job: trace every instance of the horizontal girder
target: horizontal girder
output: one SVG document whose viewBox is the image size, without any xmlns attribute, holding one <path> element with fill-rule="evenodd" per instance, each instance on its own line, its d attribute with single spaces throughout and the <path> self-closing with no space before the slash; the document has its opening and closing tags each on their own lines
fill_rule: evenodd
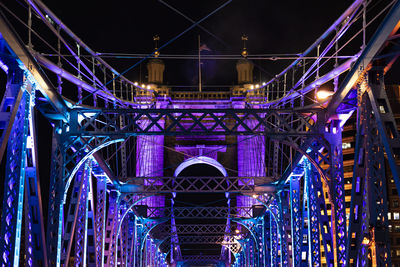
<svg viewBox="0 0 400 267">
<path fill-rule="evenodd" d="M 169 224 L 164 224 L 157 227 L 152 230 L 152 234 L 169 234 L 174 235 L 172 234 L 185 235 L 193 235 L 210 234 L 214 235 L 215 234 L 223 235 L 226 234 L 228 235 L 230 230 L 234 230 L 234 226 L 227 228 L 227 224 L 179 224 L 172 226 Z M 172 227 L 176 229 L 175 231 L 172 231 Z"/>
<path fill-rule="evenodd" d="M 127 179 L 127 183 L 120 186 L 119 189 L 121 193 L 171 193 L 175 192 L 186 193 L 205 193 L 226 192 L 249 193 L 263 192 L 264 193 L 276 191 L 272 183 L 275 179 L 268 177 L 135 177 Z"/>
<path fill-rule="evenodd" d="M 196 261 L 215 261 L 220 260 L 220 255 L 186 255 L 182 256 L 182 258 L 184 261 L 191 261 L 189 262 Z"/>
<path fill-rule="evenodd" d="M 309 130 L 315 125 L 318 115 L 322 110 L 318 108 L 309 108 L 304 110 L 284 109 L 104 109 L 100 110 L 90 109 L 75 109 L 71 110 L 71 122 L 69 126 L 66 130 L 66 134 L 70 136 L 107 136 L 124 137 L 142 135 L 169 135 L 173 136 L 186 135 L 257 135 L 284 136 L 314 136 L 318 134 Z M 125 121 L 122 126 L 119 121 Z"/>
<path fill-rule="evenodd" d="M 175 219 L 225 219 L 230 216 L 235 217 L 253 217 L 253 214 L 259 214 L 255 212 L 260 206 L 255 206 L 253 207 L 230 207 L 232 208 L 224 207 L 174 207 L 173 210 Z M 155 217 L 160 215 L 167 217 L 171 216 L 172 209 L 169 207 L 147 207 L 147 216 L 151 217 Z"/>
<path fill-rule="evenodd" d="M 238 244 L 238 241 L 232 236 L 212 235 L 203 235 L 199 236 L 193 235 L 192 236 L 186 235 L 181 235 L 183 236 L 179 236 L 179 242 L 175 245 L 180 244 L 178 245 L 189 244 L 212 244 L 229 245 L 233 245 Z"/>
</svg>

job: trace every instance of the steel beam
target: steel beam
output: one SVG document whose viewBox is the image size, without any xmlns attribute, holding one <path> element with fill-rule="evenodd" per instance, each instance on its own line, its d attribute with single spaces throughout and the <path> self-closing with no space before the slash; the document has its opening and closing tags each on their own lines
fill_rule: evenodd
<svg viewBox="0 0 400 267">
<path fill-rule="evenodd" d="M 82 167 L 77 173 L 72 190 L 67 212 L 64 224 L 64 227 L 62 244 L 61 265 L 68 266 L 75 233 L 76 226 L 78 218 L 79 207 L 81 202 L 82 197 L 82 193 L 84 187 L 85 179 L 85 172 Z"/>
<path fill-rule="evenodd" d="M 372 266 L 391 266 L 391 261 L 390 252 L 387 211 L 386 180 L 384 164 L 384 157 L 383 146 L 385 149 L 389 163 L 392 170 L 393 178 L 398 186 L 398 177 L 396 177 L 398 166 L 396 166 L 393 152 L 399 147 L 397 128 L 384 87 L 383 81 L 381 77 L 383 69 L 373 69 L 371 72 L 369 85 L 363 84 L 364 86 L 368 86 L 367 92 L 362 97 L 359 107 L 358 127 L 357 138 L 357 150 L 355 162 L 353 181 L 357 186 L 352 188 L 352 203 L 350 213 L 350 227 L 348 246 L 350 250 L 347 255 L 350 264 L 354 263 L 367 265 L 370 261 Z"/>
<path fill-rule="evenodd" d="M 63 221 L 64 212 L 63 209 L 64 182 L 62 178 L 63 174 L 65 155 L 61 152 L 63 148 L 62 147 L 61 138 L 59 134 L 57 134 L 55 129 L 53 134 L 52 145 L 52 156 L 50 178 L 48 218 L 47 229 L 47 233 L 46 237 L 48 249 L 47 253 L 48 257 L 48 266 L 60 266 L 61 260 L 61 245 Z"/>
<path fill-rule="evenodd" d="M 151 232 L 151 234 L 156 235 L 166 235 L 164 234 L 171 235 L 171 234 L 186 235 L 216 234 L 223 235 L 229 233 L 226 228 L 226 224 L 176 224 L 175 227 L 177 229 L 170 229 L 174 227 L 169 224 L 164 224 L 159 227 L 154 228 Z"/>
<path fill-rule="evenodd" d="M 359 265 L 364 266 L 368 265 L 367 260 L 366 245 L 362 244 L 364 237 L 368 235 L 369 230 L 368 224 L 369 218 L 368 205 L 368 185 L 370 177 L 369 176 L 370 172 L 368 171 L 369 163 L 369 159 L 368 154 L 372 152 L 370 148 L 372 147 L 371 138 L 377 138 L 371 133 L 370 120 L 372 119 L 371 108 L 366 94 L 364 94 L 362 102 L 360 102 L 357 120 L 357 125 L 356 146 L 354 160 L 353 181 L 352 183 L 351 200 L 348 238 L 347 243 L 348 251 L 346 251 L 346 258 L 349 266 L 354 265 Z"/>
<path fill-rule="evenodd" d="M 340 107 L 351 90 L 359 79 L 368 69 L 370 64 L 381 48 L 387 40 L 389 36 L 398 23 L 400 19 L 400 1 L 396 1 L 395 3 L 377 30 L 351 69 L 340 86 L 338 90 L 333 96 L 329 103 L 327 108 L 326 119 L 327 121 L 333 115 L 340 113 Z"/>
<path fill-rule="evenodd" d="M 328 127 L 326 127 L 325 137 L 328 141 L 330 146 L 329 148 L 330 170 L 330 179 L 331 179 L 329 187 L 330 193 L 329 193 L 332 206 L 332 222 L 334 247 L 335 262 L 340 266 L 346 266 L 346 238 L 347 240 L 346 214 L 344 181 L 343 164 L 342 141 L 340 121 L 338 120 L 332 120 Z"/>
<path fill-rule="evenodd" d="M 116 234 L 119 221 L 119 213 L 121 197 L 119 192 L 115 191 L 110 191 L 109 196 L 109 208 L 107 214 L 106 224 L 105 231 L 104 255 L 103 257 L 104 265 L 109 266 L 115 261 L 114 256 L 115 256 L 114 252 L 116 239 Z"/>
<path fill-rule="evenodd" d="M 16 114 L 18 110 L 23 93 L 24 93 L 21 89 L 21 78 L 23 74 L 23 69 L 22 71 L 16 63 L 17 62 L 13 62 L 8 64 L 7 82 L 5 90 L 0 106 L 0 118 L 2 133 L 0 137 L 0 161 L 2 161 L 4 153 L 5 153 L 8 141 L 14 122 Z M 1 52 L 7 60 L 10 56 L 6 55 L 6 50 Z M 4 58 L 0 56 L 0 61 L 5 62 Z"/>
<path fill-rule="evenodd" d="M 126 183 L 118 187 L 121 193 L 135 193 L 142 194 L 149 193 L 153 194 L 162 193 L 171 193 L 175 192 L 184 193 L 188 193 L 192 192 L 197 193 L 225 192 L 256 193 L 271 193 L 275 191 L 275 186 L 271 183 L 275 180 L 269 177 L 136 177 L 125 179 Z"/>
<path fill-rule="evenodd" d="M 91 179 L 91 164 L 90 160 L 85 162 L 83 173 L 80 200 L 76 208 L 78 211 L 76 218 L 75 217 L 76 223 L 75 239 L 74 262 L 74 266 L 88 266 L 87 261 L 87 246 L 88 238 L 87 234 L 88 230 L 88 225 L 89 195 L 89 179 Z"/>
<path fill-rule="evenodd" d="M 174 136 L 185 135 L 248 135 L 285 136 L 297 137 L 298 136 L 315 136 L 319 134 L 309 130 L 316 123 L 317 115 L 323 111 L 318 108 L 310 108 L 302 110 L 284 109 L 111 109 L 105 109 L 101 110 L 77 108 L 71 110 L 71 122 L 66 133 L 69 136 L 85 136 L 89 137 L 98 136 L 103 136 L 124 137 L 142 135 L 170 135 Z M 122 128 L 119 122 L 122 117 L 125 123 Z M 254 121 L 251 125 L 247 123 L 249 120 Z"/>
<path fill-rule="evenodd" d="M 103 258 L 104 256 L 105 232 L 105 225 L 107 213 L 107 208 L 106 204 L 107 200 L 107 178 L 104 173 L 96 163 L 94 160 L 92 163 L 93 164 L 92 169 L 93 174 L 96 178 L 97 185 L 96 186 L 96 206 L 95 219 L 96 253 L 96 267 L 104 267 L 104 262 Z"/>
<path fill-rule="evenodd" d="M 278 251 L 280 248 L 280 244 L 279 240 L 281 236 L 279 232 L 279 227 L 280 227 L 278 223 L 274 217 L 276 216 L 279 211 L 278 212 L 278 207 L 275 205 L 273 205 L 270 210 L 270 227 L 269 231 L 270 235 L 270 257 L 269 255 L 270 262 L 270 266 L 279 266 L 280 262 L 280 256 L 278 256 Z"/>
<path fill-rule="evenodd" d="M 321 205 L 318 201 L 317 193 L 315 188 L 315 184 L 314 182 L 318 176 L 316 172 L 312 170 L 313 167 L 310 162 L 307 160 L 304 162 L 306 170 L 305 174 L 305 178 L 304 200 L 308 195 L 307 204 L 307 216 L 308 226 L 307 224 L 308 253 L 309 257 L 305 260 L 310 262 L 312 267 L 313 266 L 317 267 L 321 266 L 321 258 L 320 231 L 320 214 L 322 213 L 320 209 Z M 327 262 L 330 257 L 327 256 Z M 329 252 L 325 255 L 330 255 Z M 326 207 L 325 209 L 322 211 L 326 211 Z"/>
<path fill-rule="evenodd" d="M 42 266 L 47 267 L 47 256 L 42 205 L 42 198 L 38 168 L 39 164 L 38 155 L 37 132 L 35 120 L 35 116 L 33 108 L 32 109 L 29 118 L 29 135 L 27 138 L 27 156 L 25 172 L 25 207 L 24 205 L 25 213 L 24 212 L 25 220 L 25 259 L 26 265 L 33 266 Z"/>
<path fill-rule="evenodd" d="M 295 176 L 291 176 L 290 183 L 290 192 L 289 194 L 290 198 L 291 226 L 292 248 L 292 262 L 293 266 L 300 266 L 301 258 L 302 228 L 303 220 L 301 208 L 300 189 L 300 181 L 301 177 Z"/>
<path fill-rule="evenodd" d="M 92 172 L 88 178 L 88 197 L 87 226 L 87 267 L 96 267 L 97 260 L 96 255 L 96 238 L 95 207 L 94 199 L 93 182 L 92 176 L 93 174 L 93 161 L 90 160 L 90 167 Z"/>
<path fill-rule="evenodd" d="M 136 205 L 134 209 L 136 216 L 143 217 L 171 217 L 173 211 L 175 219 L 225 219 L 229 217 L 252 217 L 254 213 L 254 207 L 195 207 L 175 207 L 172 209 L 169 207 L 144 207 L 140 205 Z M 143 208 L 147 209 L 145 213 L 138 211 Z"/>
<path fill-rule="evenodd" d="M 40 67 L 27 49 L 25 45 L 16 33 L 12 26 L 6 19 L 3 13 L 0 11 L 0 31 L 1 35 L 0 42 L 2 38 L 6 42 L 8 47 L 10 47 L 10 51 L 13 51 L 15 59 L 19 59 L 32 76 L 36 82 L 38 86 L 38 90 L 44 95 L 47 100 L 53 107 L 56 112 L 60 115 L 60 119 L 68 122 L 68 109 L 66 104 L 62 98 L 52 86 L 51 88 L 51 82 L 48 81 L 45 75 L 43 75 Z"/>
<path fill-rule="evenodd" d="M 4 189 L 1 221 L 0 258 L 0 264 L 6 266 L 18 266 L 19 264 L 22 224 L 24 201 L 25 171 L 26 161 L 27 140 L 29 128 L 30 96 L 23 83 L 23 76 L 21 72 L 19 79 L 20 87 L 23 92 L 22 96 L 8 142 L 7 157 L 7 164 L 6 173 L 4 181 Z"/>
<path fill-rule="evenodd" d="M 283 191 L 277 195 L 278 201 L 278 207 L 277 218 L 278 222 L 282 222 L 278 225 L 278 229 L 280 236 L 280 250 L 281 254 L 280 261 L 281 266 L 287 266 L 291 265 L 291 261 L 289 253 L 289 239 L 288 235 L 290 232 L 290 223 L 289 201 L 289 197 L 287 193 Z"/>
</svg>

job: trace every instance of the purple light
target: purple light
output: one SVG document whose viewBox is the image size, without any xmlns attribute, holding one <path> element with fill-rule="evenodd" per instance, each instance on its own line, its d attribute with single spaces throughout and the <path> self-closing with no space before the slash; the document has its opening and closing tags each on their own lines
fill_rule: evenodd
<svg viewBox="0 0 400 267">
<path fill-rule="evenodd" d="M 248 137 L 238 136 L 238 176 L 247 177 L 262 177 L 266 175 L 265 170 L 262 166 L 265 161 L 265 144 L 263 136 L 254 136 L 250 138 Z M 253 198 L 246 196 L 237 196 L 237 207 L 250 207 L 256 204 L 257 200 Z M 239 210 L 239 215 L 243 217 L 248 217 L 249 215 L 242 209 Z M 242 182 L 238 181 L 243 185 L 244 182 L 248 183 L 250 185 L 254 185 L 254 181 L 244 181 Z M 247 123 L 250 125 L 256 122 L 248 121 Z"/>
<path fill-rule="evenodd" d="M 164 172 L 163 168 L 164 156 L 164 136 L 141 136 L 137 138 L 136 170 L 136 177 L 162 177 Z M 165 196 L 152 196 L 141 201 L 137 204 L 146 205 L 150 207 L 165 207 Z M 146 180 L 144 185 L 162 185 L 162 181 Z M 152 213 L 148 209 L 149 217 L 157 217 L 162 214 Z M 150 121 L 143 120 L 141 127 L 147 127 L 150 123 Z M 156 130 L 158 128 L 154 125 L 152 129 Z M 157 212 L 161 213 L 162 211 Z"/>
</svg>

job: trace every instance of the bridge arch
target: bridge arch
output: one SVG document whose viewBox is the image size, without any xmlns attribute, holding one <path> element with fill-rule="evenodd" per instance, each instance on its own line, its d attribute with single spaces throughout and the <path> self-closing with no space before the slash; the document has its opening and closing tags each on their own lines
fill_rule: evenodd
<svg viewBox="0 0 400 267">
<path fill-rule="evenodd" d="M 227 172 L 225 168 L 216 160 L 212 158 L 205 156 L 196 156 L 198 157 L 193 157 L 186 160 L 181 163 L 176 169 L 173 176 L 177 177 L 182 171 L 190 166 L 197 164 L 205 164 L 211 166 L 215 168 L 225 177 L 228 177 Z"/>
<path fill-rule="evenodd" d="M 110 145 L 124 141 L 124 139 L 115 139 L 113 140 L 108 140 L 90 150 L 83 154 L 82 158 L 78 161 L 67 177 L 65 179 L 66 183 L 65 184 L 64 193 L 64 197 L 63 201 L 65 202 L 70 185 L 75 175 L 79 169 L 93 154 Z M 73 150 L 72 146 L 69 149 Z M 66 154 L 67 152 L 68 151 L 63 152 Z"/>
</svg>

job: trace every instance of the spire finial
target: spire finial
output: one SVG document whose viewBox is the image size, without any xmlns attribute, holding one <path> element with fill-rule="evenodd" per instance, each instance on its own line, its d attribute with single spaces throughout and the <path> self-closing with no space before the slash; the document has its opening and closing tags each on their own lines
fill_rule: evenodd
<svg viewBox="0 0 400 267">
<path fill-rule="evenodd" d="M 156 59 L 160 54 L 160 52 L 158 50 L 158 42 L 160 39 L 160 38 L 158 35 L 154 35 L 153 38 L 154 43 L 155 47 L 154 57 L 155 55 Z"/>
<path fill-rule="evenodd" d="M 246 41 L 248 41 L 248 36 L 244 34 L 243 34 L 241 38 L 243 42 L 243 48 L 242 53 L 241 53 L 243 57 L 247 57 L 248 54 L 246 46 Z"/>
</svg>

